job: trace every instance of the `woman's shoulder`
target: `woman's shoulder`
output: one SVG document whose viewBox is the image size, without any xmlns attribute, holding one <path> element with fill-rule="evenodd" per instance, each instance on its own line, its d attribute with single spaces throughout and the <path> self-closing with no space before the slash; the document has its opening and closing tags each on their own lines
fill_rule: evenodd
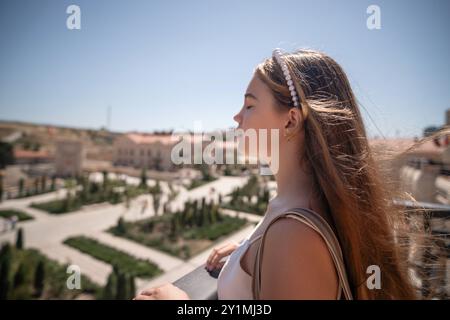
<svg viewBox="0 0 450 320">
<path fill-rule="evenodd" d="M 271 245 L 277 246 L 282 245 L 293 245 L 297 244 L 302 247 L 306 244 L 310 246 L 327 248 L 324 240 L 321 235 L 310 226 L 292 216 L 287 216 L 283 215 L 271 223 L 271 225 L 267 227 L 264 246 Z"/>
<path fill-rule="evenodd" d="M 275 221 L 268 227 L 264 241 L 264 249 L 262 255 L 262 280 L 266 288 L 271 288 L 275 297 L 282 296 L 286 298 L 292 297 L 300 299 L 305 298 L 329 298 L 333 299 L 336 295 L 338 284 L 338 279 L 332 258 L 325 241 L 319 233 L 309 226 L 298 220 L 286 217 L 282 217 Z"/>
</svg>

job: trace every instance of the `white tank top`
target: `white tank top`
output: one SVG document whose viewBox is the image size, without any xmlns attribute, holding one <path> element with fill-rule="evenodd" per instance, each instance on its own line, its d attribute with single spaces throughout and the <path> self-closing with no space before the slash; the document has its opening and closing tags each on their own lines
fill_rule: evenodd
<svg viewBox="0 0 450 320">
<path fill-rule="evenodd" d="M 240 262 L 241 258 L 251 244 L 262 236 L 264 230 L 271 220 L 283 212 L 266 215 L 263 217 L 248 236 L 244 240 L 240 242 L 238 246 L 227 259 L 219 274 L 217 284 L 217 292 L 219 300 L 253 300 L 252 285 L 252 277 L 242 269 Z"/>
</svg>

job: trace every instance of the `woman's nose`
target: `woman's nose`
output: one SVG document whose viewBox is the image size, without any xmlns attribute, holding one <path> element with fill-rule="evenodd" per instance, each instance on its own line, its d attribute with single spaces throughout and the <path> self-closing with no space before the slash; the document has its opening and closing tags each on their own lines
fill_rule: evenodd
<svg viewBox="0 0 450 320">
<path fill-rule="evenodd" d="M 242 119 L 241 112 L 240 112 L 233 117 L 233 118 L 238 124 L 239 126 L 240 124 Z"/>
</svg>

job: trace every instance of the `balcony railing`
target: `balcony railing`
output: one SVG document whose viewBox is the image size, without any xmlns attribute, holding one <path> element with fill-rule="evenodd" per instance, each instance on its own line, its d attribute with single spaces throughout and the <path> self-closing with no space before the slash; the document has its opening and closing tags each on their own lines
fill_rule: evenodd
<svg viewBox="0 0 450 320">
<path fill-rule="evenodd" d="M 411 264 L 411 268 L 420 284 L 420 294 L 424 297 L 430 297 L 442 299 L 449 299 L 450 274 L 448 274 L 446 266 L 450 257 L 450 235 L 449 231 L 450 221 L 450 206 L 428 203 L 418 203 L 417 205 L 409 201 L 395 201 L 396 204 L 406 209 L 410 217 L 415 218 L 415 223 L 419 222 L 431 236 L 431 246 L 426 246 L 422 243 L 417 243 L 415 239 L 400 239 L 408 244 L 410 251 L 416 251 L 415 255 L 410 253 L 409 257 Z M 187 292 L 191 299 L 206 300 L 217 300 L 217 277 L 220 270 L 216 270 L 210 273 L 203 265 L 174 282 L 175 285 Z M 432 292 L 431 288 L 438 287 L 438 291 Z M 422 247 L 426 249 L 423 250 L 415 250 Z"/>
<path fill-rule="evenodd" d="M 448 299 L 450 296 L 450 275 L 448 271 L 448 267 L 450 256 L 450 206 L 431 203 L 420 203 L 416 204 L 410 201 L 395 201 L 396 204 L 404 208 L 415 225 L 423 228 L 430 237 L 424 240 L 423 237 L 412 237 L 406 239 L 409 250 L 409 262 L 412 270 L 420 282 L 420 294 L 424 297 L 429 298 Z"/>
<path fill-rule="evenodd" d="M 203 264 L 203 266 L 197 268 L 191 272 L 174 282 L 174 285 L 180 288 L 186 292 L 191 299 L 200 300 L 217 300 L 217 278 L 220 270 L 213 270 L 212 272 L 208 272 Z"/>
</svg>

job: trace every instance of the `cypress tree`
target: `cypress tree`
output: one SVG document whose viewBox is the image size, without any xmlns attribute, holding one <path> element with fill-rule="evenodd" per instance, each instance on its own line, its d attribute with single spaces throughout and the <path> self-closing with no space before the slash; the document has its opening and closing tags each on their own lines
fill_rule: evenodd
<svg viewBox="0 0 450 320">
<path fill-rule="evenodd" d="M 118 276 L 117 287 L 117 292 L 116 299 L 120 300 L 124 300 L 127 299 L 128 295 L 128 285 L 126 276 L 124 273 L 120 272 Z"/>
<path fill-rule="evenodd" d="M 118 220 L 117 226 L 116 227 L 116 231 L 120 234 L 122 235 L 126 233 L 126 226 L 123 218 L 121 216 Z"/>
<path fill-rule="evenodd" d="M 113 300 L 117 298 L 117 289 L 118 285 L 117 276 L 116 272 L 113 270 L 108 277 L 107 282 L 103 290 L 102 299 L 107 300 Z"/>
<path fill-rule="evenodd" d="M 51 187 L 50 187 L 53 192 L 56 188 L 56 177 L 54 176 L 52 176 L 51 181 Z"/>
<path fill-rule="evenodd" d="M 24 188 L 24 186 L 25 182 L 23 178 L 20 178 L 19 183 L 19 196 L 23 196 Z"/>
<path fill-rule="evenodd" d="M 44 263 L 41 259 L 38 264 L 35 271 L 34 280 L 34 287 L 36 296 L 39 297 L 41 296 L 44 290 L 45 284 L 45 268 Z"/>
<path fill-rule="evenodd" d="M 10 277 L 11 261 L 11 257 L 10 255 L 6 255 L 1 261 L 0 266 L 0 300 L 6 300 L 8 297 L 9 292 L 11 284 L 10 283 Z"/>
<path fill-rule="evenodd" d="M 130 275 L 129 278 L 129 287 L 128 285 L 129 291 L 129 299 L 131 299 L 135 297 L 136 293 L 136 289 L 135 280 L 134 276 Z"/>
<path fill-rule="evenodd" d="M 25 283 L 26 273 L 25 265 L 22 263 L 21 262 L 14 276 L 13 283 L 13 288 L 15 289 L 21 286 Z"/>
<path fill-rule="evenodd" d="M 16 248 L 19 249 L 23 249 L 24 245 L 24 240 L 23 229 L 21 228 L 20 227 L 17 233 L 16 242 Z"/>
</svg>

